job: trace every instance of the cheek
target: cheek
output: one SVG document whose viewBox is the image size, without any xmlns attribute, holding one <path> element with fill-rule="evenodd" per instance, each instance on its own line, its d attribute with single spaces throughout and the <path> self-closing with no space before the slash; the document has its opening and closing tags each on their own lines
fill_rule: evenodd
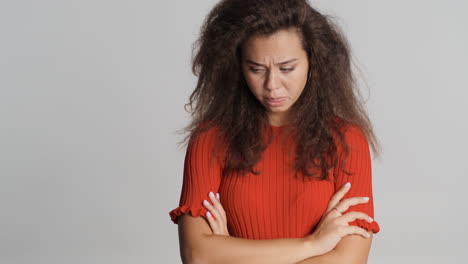
<svg viewBox="0 0 468 264">
<path fill-rule="evenodd" d="M 305 68 L 298 71 L 294 72 L 294 76 L 293 74 L 292 77 L 298 84 L 301 83 L 305 85 L 305 83 L 307 80 L 308 71 L 305 70 Z"/>
<path fill-rule="evenodd" d="M 246 76 L 245 77 L 246 82 L 248 86 L 248 87 L 253 94 L 257 96 L 258 95 L 260 94 L 262 89 L 261 87 L 261 83 L 257 80 L 254 78 L 248 76 L 248 75 Z"/>
<path fill-rule="evenodd" d="M 299 73 L 294 76 L 292 76 L 291 81 L 291 88 L 290 93 L 294 96 L 292 97 L 298 98 L 301 94 L 304 89 L 307 79 L 307 77 L 304 77 L 304 73 Z"/>
</svg>

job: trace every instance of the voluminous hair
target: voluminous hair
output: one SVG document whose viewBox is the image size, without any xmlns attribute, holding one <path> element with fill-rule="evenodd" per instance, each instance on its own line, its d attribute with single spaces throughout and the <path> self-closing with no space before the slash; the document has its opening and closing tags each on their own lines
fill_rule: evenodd
<svg viewBox="0 0 468 264">
<path fill-rule="evenodd" d="M 268 145 L 268 140 L 263 140 L 262 129 L 267 126 L 268 118 L 265 109 L 251 92 L 243 76 L 241 60 L 241 47 L 245 40 L 254 35 L 268 36 L 282 29 L 295 29 L 302 42 L 302 45 L 308 56 L 309 66 L 308 78 L 302 93 L 289 112 L 288 130 L 295 139 L 295 169 L 308 178 L 328 179 L 329 170 L 339 165 L 336 142 L 342 143 L 347 157 L 349 150 L 344 138 L 344 127 L 351 125 L 362 129 L 375 155 L 379 153 L 379 145 L 364 107 L 352 70 L 349 44 L 340 29 L 333 21 L 330 16 L 321 14 L 305 0 L 223 0 L 214 6 L 205 19 L 199 36 L 192 48 L 192 71 L 198 78 L 197 85 L 184 108 L 191 113 L 192 121 L 182 132 L 188 133 L 184 140 L 192 139 L 207 129 L 216 126 L 221 134 L 215 152 L 223 150 L 224 163 L 222 175 L 227 175 L 231 172 L 259 174 L 253 168 Z"/>
</svg>

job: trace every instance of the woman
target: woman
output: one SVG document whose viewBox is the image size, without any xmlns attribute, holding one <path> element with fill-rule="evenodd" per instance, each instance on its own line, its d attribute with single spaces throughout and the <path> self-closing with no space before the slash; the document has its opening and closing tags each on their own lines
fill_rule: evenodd
<svg viewBox="0 0 468 264">
<path fill-rule="evenodd" d="M 304 0 L 223 0 L 213 8 L 204 23 L 193 63 L 193 73 L 199 77 L 197 86 L 190 98 L 193 120 L 187 128 L 189 141 L 185 160 L 184 177 L 179 206 L 170 212 L 171 219 L 179 225 L 180 249 L 183 263 L 366 263 L 373 234 L 380 230 L 378 223 L 374 221 L 370 154 L 368 141 L 377 154 L 378 144 L 365 111 L 358 99 L 351 68 L 349 49 L 344 38 L 336 26 L 325 16 L 316 11 Z"/>
</svg>

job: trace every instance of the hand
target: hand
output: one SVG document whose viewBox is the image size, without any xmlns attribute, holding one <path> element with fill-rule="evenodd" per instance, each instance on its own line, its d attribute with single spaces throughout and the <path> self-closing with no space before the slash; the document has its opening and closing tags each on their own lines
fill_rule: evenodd
<svg viewBox="0 0 468 264">
<path fill-rule="evenodd" d="M 228 230 L 227 225 L 227 221 L 225 212 L 220 202 L 220 197 L 218 192 L 215 198 L 214 192 L 210 192 L 209 196 L 212 204 L 205 200 L 204 200 L 203 204 L 208 210 L 206 216 L 208 220 L 210 226 L 213 232 L 213 234 L 230 236 Z"/>
<path fill-rule="evenodd" d="M 369 238 L 370 236 L 366 229 L 356 226 L 351 226 L 347 223 L 359 219 L 365 220 L 369 222 L 374 220 L 366 214 L 361 212 L 351 211 L 343 215 L 340 213 L 347 210 L 351 206 L 361 204 L 368 202 L 368 197 L 353 197 L 340 201 L 349 190 L 351 186 L 349 183 L 349 187 L 345 185 L 333 195 L 330 201 L 326 212 L 319 223 L 314 233 L 306 237 L 306 241 L 310 241 L 320 248 L 318 250 L 319 255 L 324 254 L 334 249 L 342 237 L 352 234 L 356 234 L 361 235 L 365 238 Z"/>
</svg>

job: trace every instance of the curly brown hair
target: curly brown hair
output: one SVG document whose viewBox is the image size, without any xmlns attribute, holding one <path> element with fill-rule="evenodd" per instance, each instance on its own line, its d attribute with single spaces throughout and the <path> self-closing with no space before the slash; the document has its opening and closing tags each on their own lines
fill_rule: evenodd
<svg viewBox="0 0 468 264">
<path fill-rule="evenodd" d="M 270 142 L 263 140 L 262 127 L 266 127 L 268 119 L 265 109 L 249 90 L 241 70 L 241 47 L 246 39 L 254 35 L 268 36 L 282 29 L 295 28 L 299 34 L 303 48 L 307 53 L 309 64 L 308 78 L 302 94 L 290 110 L 288 125 L 288 132 L 296 139 L 295 152 L 295 169 L 307 178 L 328 179 L 328 173 L 331 168 L 336 167 L 346 160 L 349 150 L 345 141 L 343 127 L 351 124 L 361 129 L 370 144 L 375 155 L 379 155 L 380 147 L 369 119 L 363 106 L 351 68 L 351 61 L 349 44 L 340 29 L 329 16 L 320 13 L 305 0 L 221 0 L 208 14 L 202 26 L 200 35 L 192 47 L 192 71 L 199 80 L 184 109 L 191 113 L 192 122 L 181 131 L 188 134 L 182 142 L 192 139 L 209 128 L 217 127 L 222 136 L 218 137 L 214 154 L 223 149 L 224 164 L 222 175 L 227 175 L 231 172 L 259 174 L 253 168 Z M 342 144 L 345 152 L 345 160 L 339 161 L 335 139 Z M 318 170 L 313 170 L 309 170 L 309 166 Z"/>
</svg>

